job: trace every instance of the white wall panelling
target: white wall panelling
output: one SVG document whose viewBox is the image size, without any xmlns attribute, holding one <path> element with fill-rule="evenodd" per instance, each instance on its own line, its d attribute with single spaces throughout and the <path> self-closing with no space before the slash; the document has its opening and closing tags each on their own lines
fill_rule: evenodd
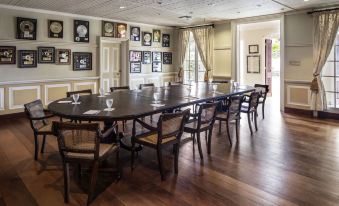
<svg viewBox="0 0 339 206">
<path fill-rule="evenodd" d="M 78 83 L 74 83 L 74 89 L 72 90 L 76 91 L 80 89 L 77 88 L 80 86 L 89 85 L 93 85 L 94 89 L 94 91 L 92 91 L 95 95 L 97 92 L 97 82 L 80 82 Z"/>
<path fill-rule="evenodd" d="M 309 86 L 295 85 L 287 85 L 287 104 L 290 105 L 301 106 L 306 107 L 310 107 L 310 101 L 311 93 L 310 88 Z M 295 102 L 291 97 L 291 90 L 294 89 L 301 89 L 305 90 L 306 93 L 307 91 L 307 102 L 306 104 L 301 102 Z"/>
<path fill-rule="evenodd" d="M 51 103 L 52 102 L 48 100 L 49 98 L 49 91 L 48 93 L 49 88 L 62 88 L 67 87 L 67 90 L 68 92 L 71 91 L 71 84 L 47 84 L 49 85 L 45 85 L 45 105 L 47 105 Z"/>
<path fill-rule="evenodd" d="M 4 95 L 5 95 L 4 92 L 4 88 L 0 88 L 0 110 L 4 110 L 5 109 L 4 102 L 4 98 L 5 100 Z"/>
<path fill-rule="evenodd" d="M 15 104 L 14 99 L 14 93 L 15 91 L 32 90 L 36 90 L 37 99 L 41 99 L 41 91 L 40 86 L 22 86 L 18 87 L 9 87 L 9 109 L 21 109 L 25 107 L 21 104 L 19 105 Z"/>
</svg>

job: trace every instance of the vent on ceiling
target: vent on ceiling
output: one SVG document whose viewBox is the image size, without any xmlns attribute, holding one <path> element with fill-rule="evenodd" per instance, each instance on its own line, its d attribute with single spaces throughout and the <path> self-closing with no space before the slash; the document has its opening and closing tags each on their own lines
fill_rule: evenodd
<svg viewBox="0 0 339 206">
<path fill-rule="evenodd" d="M 192 16 L 184 15 L 186 16 L 181 16 L 177 18 L 184 19 L 192 19 Z"/>
</svg>

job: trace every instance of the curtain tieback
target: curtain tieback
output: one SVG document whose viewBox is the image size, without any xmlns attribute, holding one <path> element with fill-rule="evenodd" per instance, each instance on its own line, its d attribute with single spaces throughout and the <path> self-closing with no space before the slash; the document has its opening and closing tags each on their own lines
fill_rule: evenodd
<svg viewBox="0 0 339 206">
<path fill-rule="evenodd" d="M 319 91 L 319 86 L 317 76 L 319 75 L 314 75 L 314 77 L 311 83 L 310 90 L 315 93 L 318 93 Z"/>
</svg>

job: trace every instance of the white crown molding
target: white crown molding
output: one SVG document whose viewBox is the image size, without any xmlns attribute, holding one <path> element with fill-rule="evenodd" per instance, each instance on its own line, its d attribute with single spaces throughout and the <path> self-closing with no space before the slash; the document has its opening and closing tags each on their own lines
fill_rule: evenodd
<svg viewBox="0 0 339 206">
<path fill-rule="evenodd" d="M 167 29 L 173 29 L 174 27 L 158 25 L 147 24 L 143 23 L 133 22 L 125 21 L 116 19 L 112 19 L 100 17 L 89 16 L 77 14 L 62 12 L 47 10 L 42 9 L 28 8 L 17 6 L 8 5 L 4 4 L 0 4 L 0 8 L 16 10 L 22 11 L 26 11 L 39 13 L 56 15 L 60 16 L 64 16 L 78 18 L 90 19 L 94 20 L 98 20 L 115 21 L 128 24 L 130 25 L 134 25 L 150 27 L 155 27 Z"/>
<path fill-rule="evenodd" d="M 0 82 L 0 86 L 5 85 L 17 85 L 24 84 L 41 83 L 56 82 L 73 81 L 91 80 L 97 80 L 100 78 L 97 76 L 95 77 L 83 77 L 69 78 L 51 79 L 34 80 L 30 80 L 14 81 L 10 81 Z"/>
</svg>

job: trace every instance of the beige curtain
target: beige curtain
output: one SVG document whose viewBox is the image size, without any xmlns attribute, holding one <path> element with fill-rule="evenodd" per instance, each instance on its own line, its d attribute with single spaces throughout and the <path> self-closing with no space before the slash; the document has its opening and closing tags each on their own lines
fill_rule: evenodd
<svg viewBox="0 0 339 206">
<path fill-rule="evenodd" d="M 204 27 L 200 27 L 192 29 L 191 30 L 199 52 L 201 60 L 204 65 L 206 70 L 204 78 L 205 82 L 206 80 L 207 82 L 212 75 L 213 65 L 213 60 L 214 40 L 214 30 L 213 26 L 208 26 Z"/>
<path fill-rule="evenodd" d="M 178 76 L 178 81 L 181 82 L 183 81 L 183 70 L 186 53 L 186 50 L 189 42 L 190 30 L 188 29 L 181 29 L 179 30 L 178 39 L 178 56 L 179 64 L 177 78 Z"/>
<path fill-rule="evenodd" d="M 312 97 L 312 105 L 311 103 L 312 110 L 317 111 L 318 109 L 323 110 L 327 108 L 326 94 L 325 93 L 323 83 L 321 79 L 321 72 L 325 64 L 333 46 L 338 30 L 339 22 L 339 11 L 328 11 L 326 12 L 320 12 L 314 13 L 314 18 L 313 27 L 314 25 L 313 34 L 313 55 L 314 67 L 313 76 L 314 78 L 311 85 Z M 320 105 L 320 109 L 317 105 L 319 101 Z"/>
</svg>

